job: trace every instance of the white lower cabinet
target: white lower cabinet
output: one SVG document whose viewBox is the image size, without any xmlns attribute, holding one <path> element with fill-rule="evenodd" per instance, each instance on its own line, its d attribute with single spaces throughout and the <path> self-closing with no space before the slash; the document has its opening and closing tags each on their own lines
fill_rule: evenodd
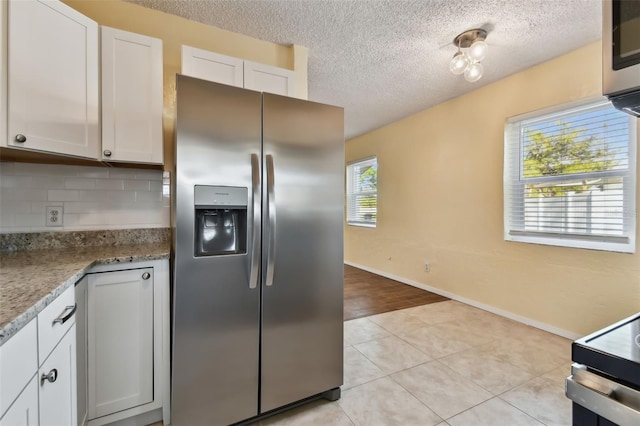
<svg viewBox="0 0 640 426">
<path fill-rule="evenodd" d="M 35 378 L 38 368 L 38 354 L 37 319 L 33 319 L 0 347 L 0 419 L 3 425 L 8 423 L 4 422 L 5 412 L 11 409 L 12 404 L 20 395 L 23 390 L 34 376 Z M 37 394 L 36 396 L 36 411 L 37 409 Z"/>
<path fill-rule="evenodd" d="M 67 289 L 55 299 L 32 320 L 0 347 L 0 426 L 61 426 L 117 424 L 145 425 L 161 421 L 166 425 L 170 423 L 169 342 L 169 261 L 165 259 L 93 267 L 75 286 Z"/>
<path fill-rule="evenodd" d="M 88 360 L 89 370 L 88 407 L 89 420 L 123 410 L 149 403 L 153 401 L 153 268 L 145 268 L 90 275 L 88 283 L 89 302 L 88 307 L 90 314 L 88 318 Z"/>
<path fill-rule="evenodd" d="M 0 426 L 40 425 L 45 426 L 76 425 L 77 421 L 75 305 L 73 288 L 68 288 L 0 348 L 0 416 Z"/>
<path fill-rule="evenodd" d="M 39 426 L 77 425 L 76 349 L 75 299 L 73 286 L 49 304 L 43 311 L 38 314 L 38 335 L 39 369 L 36 377 L 38 382 L 39 416 Z"/>
<path fill-rule="evenodd" d="M 0 421 L 0 426 L 15 426 L 19 425 L 32 426 L 37 426 L 39 422 L 38 419 L 38 379 L 35 375 L 26 387 L 4 415 Z"/>
<path fill-rule="evenodd" d="M 40 367 L 38 378 L 40 383 L 39 398 L 40 426 L 46 426 L 73 425 L 77 424 L 76 363 L 76 330 L 74 324 L 58 344 L 53 351 Z"/>
<path fill-rule="evenodd" d="M 126 419 L 132 424 L 146 424 L 162 420 L 166 425 L 169 421 L 169 394 L 168 261 L 135 262 L 126 266 L 131 269 L 109 270 L 123 265 L 105 265 L 87 275 L 87 326 L 86 337 L 87 393 L 86 397 L 88 421 L 89 426 L 105 424 Z"/>
<path fill-rule="evenodd" d="M 75 284 L 75 298 L 77 306 L 76 317 L 76 359 L 77 373 L 76 377 L 77 381 L 77 425 L 84 425 L 87 420 L 87 347 L 86 341 L 88 337 L 86 332 L 87 322 L 86 316 L 87 310 L 86 306 L 87 300 L 87 286 L 88 276 L 85 276 Z"/>
</svg>

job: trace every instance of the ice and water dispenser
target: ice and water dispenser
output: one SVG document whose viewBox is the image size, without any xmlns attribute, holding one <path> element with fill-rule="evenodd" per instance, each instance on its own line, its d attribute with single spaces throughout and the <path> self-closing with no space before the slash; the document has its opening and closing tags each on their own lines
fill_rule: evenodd
<svg viewBox="0 0 640 426">
<path fill-rule="evenodd" d="M 246 253 L 247 219 L 248 189 L 243 187 L 213 186 L 195 185 L 194 190 L 195 232 L 195 257 L 237 254 Z"/>
</svg>

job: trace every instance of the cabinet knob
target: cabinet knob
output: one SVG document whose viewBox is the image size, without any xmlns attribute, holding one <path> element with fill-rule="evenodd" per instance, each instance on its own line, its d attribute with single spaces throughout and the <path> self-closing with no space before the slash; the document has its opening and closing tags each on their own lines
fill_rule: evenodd
<svg viewBox="0 0 640 426">
<path fill-rule="evenodd" d="M 26 141 L 27 139 L 25 135 L 21 134 L 17 134 L 15 137 L 15 141 L 21 143 L 27 142 Z"/>
<path fill-rule="evenodd" d="M 109 157 L 113 154 L 112 153 L 110 150 L 104 150 L 103 153 L 104 156 Z"/>
<path fill-rule="evenodd" d="M 45 381 L 52 383 L 56 381 L 58 376 L 58 372 L 57 369 L 52 369 L 48 374 L 42 373 L 41 378 L 41 386 L 44 385 Z"/>
<path fill-rule="evenodd" d="M 142 274 L 142 278 L 145 280 L 148 280 L 150 277 L 151 276 L 149 272 L 146 272 Z"/>
</svg>

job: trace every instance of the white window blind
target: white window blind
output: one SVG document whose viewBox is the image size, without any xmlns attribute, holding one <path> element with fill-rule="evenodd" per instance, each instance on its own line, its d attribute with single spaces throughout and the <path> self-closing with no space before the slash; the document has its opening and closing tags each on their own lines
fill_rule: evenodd
<svg viewBox="0 0 640 426">
<path fill-rule="evenodd" d="M 635 185 L 636 119 L 613 108 L 608 101 L 592 101 L 585 103 L 546 110 L 509 119 L 505 127 L 504 195 L 505 199 L 505 240 L 625 252 L 635 252 Z"/>
<path fill-rule="evenodd" d="M 358 161 L 347 165 L 346 172 L 347 218 L 347 223 L 351 225 L 368 226 L 375 227 L 377 219 L 377 158 L 373 157 Z"/>
</svg>

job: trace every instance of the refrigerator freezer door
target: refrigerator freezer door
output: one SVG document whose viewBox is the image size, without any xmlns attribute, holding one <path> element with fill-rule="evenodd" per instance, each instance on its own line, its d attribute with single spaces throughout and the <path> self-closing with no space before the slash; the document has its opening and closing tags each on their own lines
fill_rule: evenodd
<svg viewBox="0 0 640 426">
<path fill-rule="evenodd" d="M 258 415 L 260 288 L 249 281 L 258 274 L 252 258 L 261 254 L 251 246 L 259 243 L 260 221 L 254 226 L 255 216 L 260 214 L 260 166 L 258 159 L 261 155 L 261 97 L 259 93 L 178 75 L 177 80 L 176 138 L 175 237 L 174 304 L 173 320 L 172 425 L 229 424 Z M 246 188 L 247 199 L 246 214 L 244 218 L 246 249 L 243 253 L 194 257 L 195 220 L 194 189 L 195 185 Z"/>
<path fill-rule="evenodd" d="M 343 369 L 343 211 L 344 167 L 343 109 L 275 95 L 264 94 L 263 99 L 263 230 L 262 324 L 261 395 L 261 414 L 292 402 L 338 387 L 342 384 Z"/>
</svg>

